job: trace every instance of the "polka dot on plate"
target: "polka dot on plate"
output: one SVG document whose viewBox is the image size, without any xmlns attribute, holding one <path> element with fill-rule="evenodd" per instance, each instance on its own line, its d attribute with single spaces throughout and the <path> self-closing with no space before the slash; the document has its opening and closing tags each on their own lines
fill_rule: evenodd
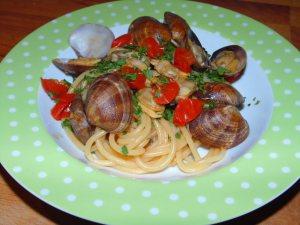
<svg viewBox="0 0 300 225">
<path fill-rule="evenodd" d="M 16 167 L 13 167 L 13 171 L 16 173 L 18 173 L 22 171 L 22 167 L 18 166 L 14 166 Z"/>
<path fill-rule="evenodd" d="M 291 170 L 290 167 L 284 166 L 286 167 L 282 167 L 281 170 L 283 173 L 290 173 Z"/>
<path fill-rule="evenodd" d="M 218 181 L 214 182 L 214 187 L 217 188 L 222 188 L 223 187 L 223 183 L 221 181 Z"/>
<path fill-rule="evenodd" d="M 119 186 L 115 188 L 115 192 L 119 194 L 120 194 L 124 193 L 125 189 L 123 188 L 125 187 Z"/>
<path fill-rule="evenodd" d="M 273 35 L 274 33 L 274 32 L 270 30 L 266 33 L 269 35 Z"/>
<path fill-rule="evenodd" d="M 261 45 L 265 42 L 263 40 L 259 40 L 256 42 L 258 45 Z"/>
<path fill-rule="evenodd" d="M 196 180 L 189 180 L 188 183 L 189 188 L 190 187 L 194 187 L 196 184 Z"/>
<path fill-rule="evenodd" d="M 24 46 L 28 46 L 30 44 L 26 41 L 24 41 L 20 43 L 22 44 L 20 45 Z"/>
<path fill-rule="evenodd" d="M 40 190 L 40 194 L 43 196 L 45 196 L 49 195 L 50 191 L 48 189 L 44 188 Z"/>
<path fill-rule="evenodd" d="M 292 143 L 290 139 L 286 138 L 288 139 L 285 139 L 281 142 L 285 145 L 290 145 Z"/>
<path fill-rule="evenodd" d="M 32 79 L 32 75 L 29 74 L 25 76 L 26 80 L 31 80 Z"/>
<path fill-rule="evenodd" d="M 85 169 L 86 172 L 89 173 L 93 172 L 93 168 L 92 168 L 88 166 L 86 166 Z"/>
<path fill-rule="evenodd" d="M 36 100 L 34 99 L 30 99 L 26 102 L 30 105 L 34 105 L 36 102 Z"/>
<path fill-rule="evenodd" d="M 294 83 L 300 83 L 300 78 L 296 78 L 294 81 L 296 82 Z"/>
<path fill-rule="evenodd" d="M 286 74 L 289 74 L 293 71 L 289 68 L 285 68 L 284 71 Z"/>
<path fill-rule="evenodd" d="M 17 97 L 13 94 L 11 94 L 7 96 L 8 99 L 13 100 Z"/>
<path fill-rule="evenodd" d="M 233 203 L 235 202 L 234 198 L 230 197 L 226 197 L 228 198 L 225 198 L 225 203 L 229 205 L 235 204 Z"/>
<path fill-rule="evenodd" d="M 285 53 L 290 53 L 291 51 L 291 49 L 287 48 L 284 49 Z"/>
<path fill-rule="evenodd" d="M 169 195 L 169 199 L 172 201 L 177 201 L 179 198 L 178 194 L 173 193 Z"/>
<path fill-rule="evenodd" d="M 235 36 L 238 35 L 238 31 L 233 31 L 231 34 Z"/>
<path fill-rule="evenodd" d="M 25 89 L 29 92 L 32 92 L 33 91 L 33 87 L 30 86 Z"/>
<path fill-rule="evenodd" d="M 250 30 L 249 35 L 253 36 L 257 33 L 255 31 L 251 31 Z"/>
<path fill-rule="evenodd" d="M 268 49 L 265 51 L 267 54 L 271 54 L 273 52 L 272 49 Z"/>
<path fill-rule="evenodd" d="M 255 169 L 256 173 L 261 174 L 264 172 L 264 168 L 262 167 L 256 167 Z"/>
<path fill-rule="evenodd" d="M 46 56 L 42 56 L 41 59 L 43 61 L 47 61 L 48 59 L 48 57 Z"/>
<path fill-rule="evenodd" d="M 230 170 L 230 172 L 234 174 L 238 173 L 239 169 L 238 171 L 238 168 L 234 167 L 231 167 Z"/>
<path fill-rule="evenodd" d="M 16 112 L 16 108 L 12 107 L 11 108 L 10 107 L 8 111 L 10 112 L 8 113 L 15 113 Z"/>
<path fill-rule="evenodd" d="M 275 133 L 276 132 L 280 131 L 280 127 L 278 126 L 273 126 L 272 129 Z"/>
<path fill-rule="evenodd" d="M 296 125 L 295 128 L 297 131 L 300 131 L 300 125 Z"/>
<path fill-rule="evenodd" d="M 266 144 L 266 140 L 265 139 L 261 139 L 261 141 L 260 139 L 258 143 L 261 145 L 265 145 Z"/>
<path fill-rule="evenodd" d="M 254 198 L 253 201 L 254 204 L 258 206 L 261 206 L 263 204 L 263 200 L 260 198 Z"/>
<path fill-rule="evenodd" d="M 198 196 L 197 199 L 198 203 L 203 204 L 207 201 L 207 198 L 204 196 Z"/>
<path fill-rule="evenodd" d="M 145 191 L 142 191 L 142 196 L 146 198 L 152 197 L 151 196 L 151 192 L 147 190 L 143 190 Z"/>
<path fill-rule="evenodd" d="M 281 84 L 282 81 L 279 79 L 274 79 L 274 83 L 277 84 Z"/>
<path fill-rule="evenodd" d="M 187 218 L 189 215 L 187 211 L 183 210 L 182 210 L 178 212 L 179 217 L 183 218 Z"/>
<path fill-rule="evenodd" d="M 287 112 L 285 113 L 284 114 L 284 118 L 288 119 L 292 117 L 292 114 L 288 112 Z"/>
<path fill-rule="evenodd" d="M 275 42 L 277 44 L 281 44 L 282 42 L 282 40 L 278 39 L 276 39 Z"/>
<path fill-rule="evenodd" d="M 5 61 L 5 63 L 9 64 L 13 62 L 13 59 L 9 58 L 8 57 Z"/>
<path fill-rule="evenodd" d="M 59 165 L 64 168 L 68 166 L 70 164 L 66 161 L 61 161 Z"/>
<path fill-rule="evenodd" d="M 115 11 L 114 13 L 113 11 L 110 15 L 113 17 L 117 16 L 116 15 Z"/>
<path fill-rule="evenodd" d="M 285 89 L 284 92 L 285 95 L 291 95 L 292 93 L 292 91 L 288 89 Z"/>
<path fill-rule="evenodd" d="M 11 153 L 11 156 L 15 157 L 19 157 L 21 154 L 21 152 L 17 150 L 13 150 Z"/>
<path fill-rule="evenodd" d="M 46 38 L 45 37 L 44 35 L 40 35 L 39 34 L 38 39 L 42 40 Z"/>
<path fill-rule="evenodd" d="M 293 60 L 297 63 L 300 63 L 300 58 L 296 58 Z"/>
<path fill-rule="evenodd" d="M 125 211 L 130 211 L 131 209 L 131 205 L 126 203 L 127 204 L 123 204 L 121 207 L 122 210 Z"/>
<path fill-rule="evenodd" d="M 272 153 L 269 153 L 269 157 L 272 159 L 274 159 L 278 158 L 278 153 L 274 152 L 270 152 Z"/>
<path fill-rule="evenodd" d="M 19 136 L 15 135 L 12 135 L 10 138 L 11 141 L 15 142 L 19 140 Z"/>
<path fill-rule="evenodd" d="M 274 182 L 270 182 L 269 181 L 268 186 L 270 189 L 275 189 L 277 186 L 278 185 Z"/>
<path fill-rule="evenodd" d="M 248 182 L 242 182 L 241 184 L 241 188 L 245 189 L 249 189 L 250 187 L 250 183 Z"/>
<path fill-rule="evenodd" d="M 44 171 L 40 171 L 38 174 L 38 177 L 42 179 L 46 177 L 47 175 L 48 174 Z"/>
<path fill-rule="evenodd" d="M 35 161 L 40 162 L 44 161 L 45 157 L 42 155 L 38 155 L 37 157 L 36 155 Z"/>
<path fill-rule="evenodd" d="M 278 58 L 273 61 L 277 64 L 283 63 L 281 62 L 283 61 L 279 58 Z"/>
<path fill-rule="evenodd" d="M 25 63 L 24 66 L 25 68 L 29 68 L 33 65 L 29 63 Z"/>
<path fill-rule="evenodd" d="M 243 158 L 250 159 L 253 157 L 252 153 L 247 153 L 243 156 L 245 157 Z"/>
<path fill-rule="evenodd" d="M 12 121 L 9 123 L 10 127 L 17 127 L 18 126 L 18 122 L 16 121 Z"/>
<path fill-rule="evenodd" d="M 77 196 L 73 194 L 69 194 L 67 197 L 67 200 L 71 202 L 74 202 L 77 198 Z"/>
<path fill-rule="evenodd" d="M 7 70 L 6 73 L 7 75 L 11 75 L 15 73 L 14 72 L 13 70 Z"/>
<path fill-rule="evenodd" d="M 128 10 L 130 8 L 126 5 L 124 6 L 123 7 L 124 10 Z"/>
<path fill-rule="evenodd" d="M 247 27 L 249 24 L 247 22 L 243 22 L 242 25 L 243 27 Z"/>
<path fill-rule="evenodd" d="M 154 215 L 158 215 L 159 213 L 159 209 L 157 208 L 151 208 L 150 211 L 151 214 Z"/>
<path fill-rule="evenodd" d="M 66 25 L 69 27 L 73 27 L 75 25 L 73 24 L 75 23 L 71 22 Z"/>
<path fill-rule="evenodd" d="M 95 199 L 97 200 L 94 200 L 93 204 L 97 207 L 99 207 L 103 206 L 103 200 L 99 199 Z"/>
<path fill-rule="evenodd" d="M 43 143 L 39 140 L 37 140 L 33 142 L 33 145 L 36 147 L 40 147 L 42 144 Z"/>
<path fill-rule="evenodd" d="M 15 86 L 15 83 L 11 81 L 10 81 L 8 82 L 7 82 L 6 86 L 11 88 Z"/>
<path fill-rule="evenodd" d="M 90 182 L 89 185 L 90 190 L 91 189 L 95 189 L 99 187 L 98 186 L 97 182 Z"/>
<path fill-rule="evenodd" d="M 232 23 L 228 22 L 227 23 L 226 21 L 225 26 L 229 27 L 232 26 Z"/>
<path fill-rule="evenodd" d="M 64 183 L 67 184 L 73 183 L 71 182 L 73 181 L 71 177 L 65 177 L 63 180 Z"/>
<path fill-rule="evenodd" d="M 210 221 L 214 221 L 218 218 L 216 213 L 209 213 L 208 216 L 207 216 Z"/>
<path fill-rule="evenodd" d="M 294 154 L 296 158 L 300 159 L 300 152 L 297 152 Z"/>
<path fill-rule="evenodd" d="M 53 41 L 57 44 L 61 43 L 62 42 L 61 39 L 56 39 Z"/>
<path fill-rule="evenodd" d="M 280 107 L 281 105 L 281 103 L 279 102 L 274 102 L 273 105 L 275 107 Z"/>
</svg>

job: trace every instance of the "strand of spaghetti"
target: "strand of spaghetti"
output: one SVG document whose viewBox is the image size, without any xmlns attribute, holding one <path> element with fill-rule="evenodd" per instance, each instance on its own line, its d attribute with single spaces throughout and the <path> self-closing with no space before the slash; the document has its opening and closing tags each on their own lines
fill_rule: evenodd
<svg viewBox="0 0 300 225">
<path fill-rule="evenodd" d="M 119 145 L 118 144 L 115 139 L 115 134 L 110 133 L 109 136 L 109 143 L 112 149 L 119 153 L 119 154 L 123 154 L 122 151 L 122 147 Z M 131 156 L 142 155 L 143 153 L 144 155 L 145 149 L 141 148 L 137 149 L 129 149 L 127 145 L 128 153 L 128 155 Z"/>
<path fill-rule="evenodd" d="M 186 128 L 185 126 L 181 127 L 180 128 L 181 132 L 189 146 L 194 157 L 195 161 L 197 161 L 201 160 L 201 158 L 198 153 L 194 143 L 189 132 Z"/>
<path fill-rule="evenodd" d="M 168 136 L 166 132 L 164 131 L 162 127 L 158 121 L 159 120 L 154 119 L 156 120 L 153 120 L 153 123 L 157 133 L 158 141 L 158 145 L 160 144 L 164 144 L 168 142 Z"/>
<path fill-rule="evenodd" d="M 131 168 L 125 167 L 118 165 L 116 166 L 115 167 L 115 168 L 121 171 L 131 174 L 144 174 L 147 172 L 139 168 Z"/>
<path fill-rule="evenodd" d="M 162 126 L 167 132 L 167 133 L 171 140 L 171 144 L 170 153 L 164 157 L 162 157 L 154 163 L 146 163 L 139 157 L 135 157 L 135 160 L 138 166 L 144 170 L 148 172 L 155 172 L 160 171 L 166 168 L 172 160 L 175 154 L 176 149 L 175 148 L 175 135 L 170 126 L 168 121 L 162 119 L 159 121 Z"/>
<path fill-rule="evenodd" d="M 169 153 L 170 152 L 169 148 L 170 150 L 170 145 L 169 143 L 167 144 L 156 146 L 151 149 L 147 149 L 147 150 L 143 156 L 141 157 L 154 157 L 164 155 Z"/>
<path fill-rule="evenodd" d="M 146 122 L 145 117 L 143 117 L 141 116 L 140 120 L 141 122 L 139 126 L 133 130 L 129 132 L 126 134 L 120 136 L 120 140 L 123 139 L 132 138 L 133 136 L 133 138 L 141 132 L 144 128 L 146 124 Z"/>
<path fill-rule="evenodd" d="M 91 150 L 89 149 L 91 149 L 94 142 L 98 139 L 105 135 L 107 132 L 103 130 L 99 129 L 96 129 L 94 134 L 88 139 L 84 147 L 86 153 L 87 152 Z"/>
<path fill-rule="evenodd" d="M 155 118 L 161 118 L 162 116 L 162 114 L 160 114 L 150 109 L 141 103 L 139 104 L 141 107 L 143 112 L 144 112 L 150 116 L 150 117 Z"/>
</svg>

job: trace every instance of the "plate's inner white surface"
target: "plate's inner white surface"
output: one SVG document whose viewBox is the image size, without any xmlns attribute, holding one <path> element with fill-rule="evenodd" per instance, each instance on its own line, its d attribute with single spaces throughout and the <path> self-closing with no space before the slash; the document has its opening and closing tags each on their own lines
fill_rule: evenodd
<svg viewBox="0 0 300 225">
<path fill-rule="evenodd" d="M 250 133 L 247 139 L 241 144 L 227 151 L 227 153 L 224 159 L 213 166 L 206 172 L 216 170 L 216 169 L 229 164 L 244 154 L 257 142 L 267 126 L 271 117 L 273 102 L 272 90 L 265 73 L 258 63 L 248 54 L 247 66 L 244 75 L 238 81 L 233 84 L 242 95 L 246 97 L 244 107 L 241 111 L 242 114 L 249 124 L 250 129 Z M 70 141 L 61 126 L 60 122 L 55 121 L 50 115 L 50 111 L 54 104 L 44 92 L 40 89 L 39 91 L 38 102 L 41 115 L 44 123 L 48 131 L 57 143 L 57 144 L 71 155 L 85 163 L 87 163 L 83 153 Z M 195 28 L 193 28 L 202 44 L 210 54 L 220 48 L 233 43 L 218 34 Z M 148 179 L 162 179 L 162 180 L 183 178 L 190 175 L 181 172 L 176 166 L 159 173 L 142 175 L 131 175 L 120 172 L 110 168 L 102 169 L 116 175 L 127 176 Z M 52 78 L 72 80 L 51 64 L 45 71 L 45 77 Z M 58 58 L 76 58 L 75 54 L 71 48 L 68 48 L 58 54 Z M 116 37 L 127 32 L 128 25 L 122 25 L 124 26 L 113 27 L 112 30 Z M 253 97 L 260 101 L 257 105 L 254 104 Z M 206 153 L 204 149 L 199 149 L 202 154 Z M 249 102 L 252 106 L 247 106 Z"/>
</svg>

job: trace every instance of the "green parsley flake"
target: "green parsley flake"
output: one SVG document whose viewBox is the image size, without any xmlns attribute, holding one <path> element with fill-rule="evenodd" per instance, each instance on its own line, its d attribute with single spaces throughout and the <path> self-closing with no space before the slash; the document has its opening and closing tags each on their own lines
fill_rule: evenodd
<svg viewBox="0 0 300 225">
<path fill-rule="evenodd" d="M 77 94 L 81 94 L 84 90 L 84 88 L 83 87 L 79 87 L 75 89 L 74 88 L 74 93 Z"/>
<path fill-rule="evenodd" d="M 176 139 L 180 139 L 181 135 L 180 132 L 176 132 L 175 137 Z"/>
<path fill-rule="evenodd" d="M 126 61 L 123 59 L 121 59 L 115 62 L 109 60 L 105 60 L 101 61 L 97 64 L 96 71 L 97 72 L 104 73 L 111 72 L 111 71 L 120 69 L 122 66 L 126 64 Z"/>
<path fill-rule="evenodd" d="M 216 103 L 214 101 L 210 101 L 206 103 L 203 105 L 204 110 L 205 109 L 210 109 L 210 110 L 215 108 L 216 107 Z"/>
<path fill-rule="evenodd" d="M 137 74 L 131 73 L 127 74 L 125 76 L 126 81 L 127 80 L 131 80 L 132 81 L 137 79 Z"/>
<path fill-rule="evenodd" d="M 161 57 L 160 59 L 162 60 L 166 60 L 172 63 L 173 62 L 173 58 L 176 47 L 170 42 L 167 42 L 164 46 L 164 53 Z"/>
<path fill-rule="evenodd" d="M 72 130 L 72 128 L 71 123 L 69 119 L 66 119 L 62 121 L 61 125 L 63 128 L 67 128 L 71 130 Z"/>
<path fill-rule="evenodd" d="M 173 121 L 173 117 L 174 113 L 172 109 L 170 108 L 166 108 L 164 111 L 162 117 L 163 115 L 163 118 L 171 122 Z"/>
<path fill-rule="evenodd" d="M 162 84 L 166 84 L 169 83 L 169 79 L 165 76 L 159 76 L 159 78 L 158 76 L 159 80 Z"/>
<path fill-rule="evenodd" d="M 146 76 L 148 80 L 151 80 L 153 77 L 153 71 L 150 69 L 146 69 L 141 72 Z"/>
<path fill-rule="evenodd" d="M 121 147 L 121 150 L 124 155 L 128 155 L 128 150 L 126 146 L 125 145 Z"/>
<path fill-rule="evenodd" d="M 138 98 L 137 98 L 136 94 L 133 94 L 132 98 L 134 113 L 137 117 L 140 117 L 142 113 L 142 109 L 140 105 L 139 104 Z"/>
</svg>

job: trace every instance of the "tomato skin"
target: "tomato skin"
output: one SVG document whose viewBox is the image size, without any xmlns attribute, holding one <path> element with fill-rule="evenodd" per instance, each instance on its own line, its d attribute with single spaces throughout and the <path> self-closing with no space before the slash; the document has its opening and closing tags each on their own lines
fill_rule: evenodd
<svg viewBox="0 0 300 225">
<path fill-rule="evenodd" d="M 157 85 L 154 88 L 153 94 L 154 96 L 154 100 L 157 104 L 164 105 L 169 103 L 175 99 L 179 92 L 180 87 L 179 87 L 178 83 L 174 80 L 170 80 L 167 84 Z M 158 92 L 159 94 L 159 96 L 155 96 L 157 95 Z"/>
<path fill-rule="evenodd" d="M 51 98 L 53 100 L 58 99 L 67 92 L 69 88 L 67 84 L 63 83 L 63 82 L 56 79 L 47 79 L 41 78 L 41 83 L 44 90 Z"/>
<path fill-rule="evenodd" d="M 56 104 L 51 110 L 51 114 L 54 119 L 59 120 L 66 118 L 70 116 L 70 112 L 69 108 L 71 103 L 74 99 L 75 98 L 75 94 L 71 93 L 67 93 L 63 95 Z"/>
<path fill-rule="evenodd" d="M 204 101 L 197 99 L 192 99 L 188 98 L 186 99 L 180 99 L 175 109 L 174 114 L 173 123 L 177 126 L 183 126 L 190 122 L 198 116 L 203 110 Z"/>
<path fill-rule="evenodd" d="M 147 48 L 147 53 L 148 57 L 152 58 L 156 58 L 163 55 L 164 51 L 163 46 L 162 46 L 152 37 L 147 37 L 143 42 L 142 46 Z"/>
<path fill-rule="evenodd" d="M 135 74 L 137 75 L 136 79 L 132 80 L 127 80 L 126 79 L 127 83 L 131 89 L 139 90 L 145 88 L 146 78 L 146 77 L 140 70 L 127 66 L 123 66 L 121 70 L 121 73 L 126 76 L 126 74 Z"/>
<path fill-rule="evenodd" d="M 129 34 L 124 34 L 115 39 L 114 40 L 112 43 L 111 47 L 113 48 L 114 47 L 122 47 L 126 45 L 131 45 L 133 42 L 133 38 L 132 34 L 128 33 Z"/>
<path fill-rule="evenodd" d="M 194 63 L 195 65 L 196 60 L 192 52 L 187 49 L 183 48 L 176 48 L 174 54 L 174 66 L 184 72 L 189 73 L 190 73 L 192 69 L 191 67 Z"/>
<path fill-rule="evenodd" d="M 243 71 L 240 72 L 232 76 L 224 76 L 227 82 L 228 81 L 230 83 L 232 83 L 238 80 L 239 78 L 240 80 L 240 78 L 243 73 Z"/>
</svg>

